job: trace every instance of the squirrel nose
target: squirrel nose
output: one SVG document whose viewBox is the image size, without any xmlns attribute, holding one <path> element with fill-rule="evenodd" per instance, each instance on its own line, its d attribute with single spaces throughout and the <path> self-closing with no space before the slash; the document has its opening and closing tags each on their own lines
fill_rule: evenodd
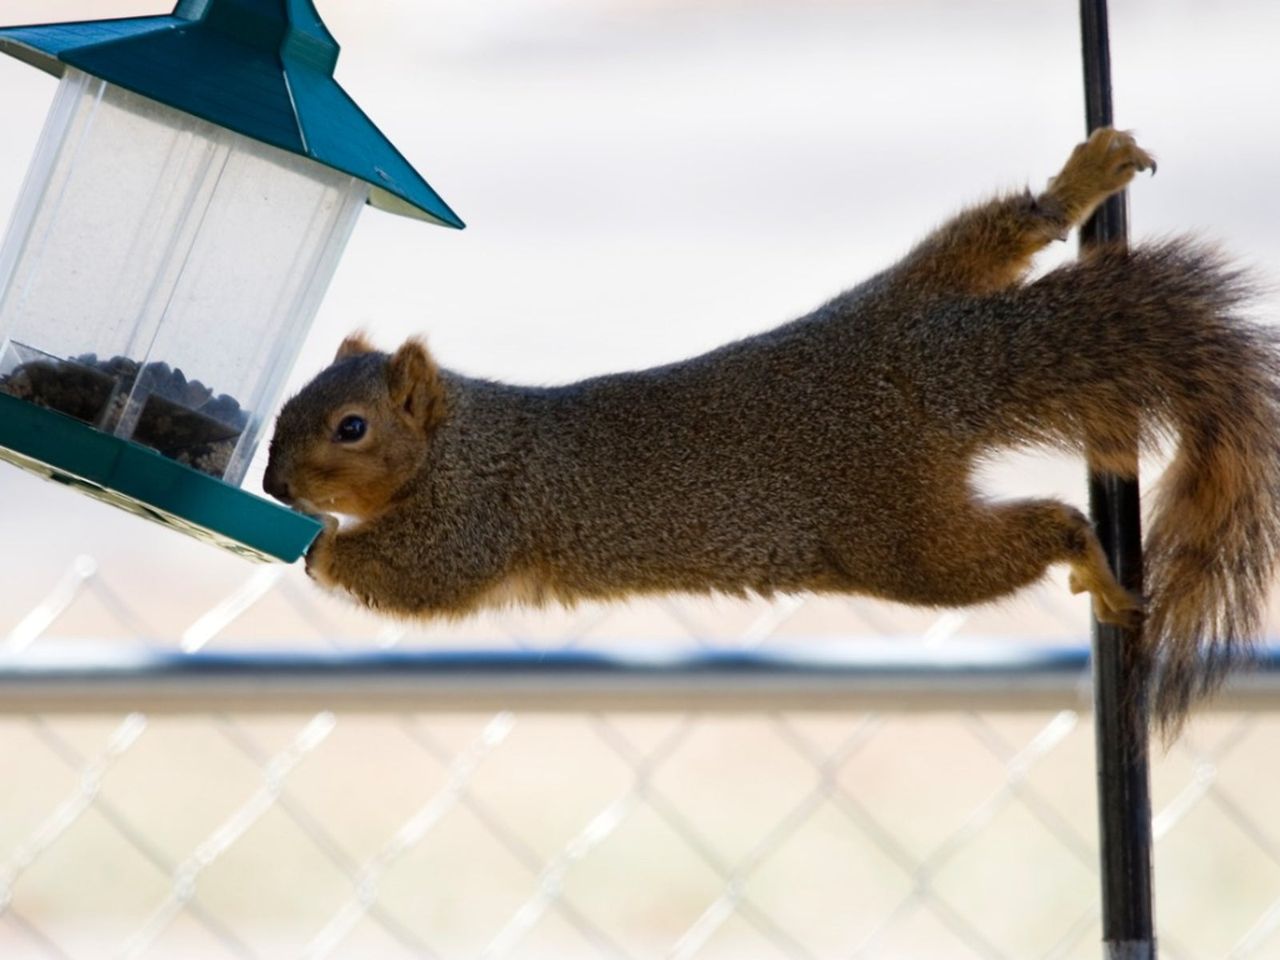
<svg viewBox="0 0 1280 960">
<path fill-rule="evenodd" d="M 266 492 L 273 497 L 287 503 L 291 500 L 289 484 L 280 478 L 277 472 L 269 465 L 264 475 L 263 487 Z"/>
</svg>

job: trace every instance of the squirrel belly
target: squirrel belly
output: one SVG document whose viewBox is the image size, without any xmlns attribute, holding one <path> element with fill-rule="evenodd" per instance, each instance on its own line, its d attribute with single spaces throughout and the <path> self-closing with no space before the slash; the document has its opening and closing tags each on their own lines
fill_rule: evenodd
<svg viewBox="0 0 1280 960">
<path fill-rule="evenodd" d="M 358 335 L 345 341 L 333 363 L 285 405 L 277 422 L 265 484 L 269 493 L 308 510 L 357 517 L 353 528 L 330 526 L 307 555 L 310 574 L 378 610 L 401 616 L 458 616 L 489 605 L 605 599 L 660 592 L 773 593 L 803 591 L 856 593 L 924 606 L 958 606 L 997 599 L 1039 579 L 1051 564 L 1068 564 L 1073 589 L 1090 592 L 1099 618 L 1122 623 L 1144 616 L 1141 603 L 1115 581 L 1087 518 L 1071 505 L 1050 499 L 991 501 L 974 492 L 973 463 L 995 449 L 1041 443 L 1085 452 L 1097 467 L 1133 475 L 1135 449 L 1176 436 L 1177 451 L 1161 483 L 1148 535 L 1144 642 L 1156 681 L 1156 712 L 1170 730 L 1239 657 L 1256 633 L 1280 540 L 1280 348 L 1271 332 L 1235 317 L 1247 286 L 1214 255 L 1188 239 L 1128 251 L 1107 248 L 1024 284 L 1031 257 L 1154 161 L 1126 134 L 1107 129 L 1080 145 L 1043 193 L 1003 196 L 965 211 L 940 227 L 897 264 L 798 321 L 679 363 L 551 388 L 527 388 L 472 379 L 440 369 L 418 340 L 384 355 Z"/>
</svg>

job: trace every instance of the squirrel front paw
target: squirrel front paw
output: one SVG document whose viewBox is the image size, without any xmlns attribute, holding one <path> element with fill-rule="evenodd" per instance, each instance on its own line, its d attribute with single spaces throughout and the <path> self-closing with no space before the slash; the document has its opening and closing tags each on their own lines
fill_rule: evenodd
<svg viewBox="0 0 1280 960">
<path fill-rule="evenodd" d="M 1156 159 L 1138 145 L 1132 133 L 1105 127 L 1097 130 L 1084 142 L 1076 146 L 1060 173 L 1050 181 L 1047 193 L 1060 204 L 1074 224 L 1086 218 L 1093 209 L 1109 196 L 1125 188 L 1138 172 L 1149 170 L 1154 174 L 1157 168 Z"/>
<path fill-rule="evenodd" d="M 305 570 L 308 576 L 320 583 L 329 583 L 329 561 L 332 551 L 332 543 L 338 532 L 340 524 L 337 518 L 331 514 L 324 513 L 308 502 L 301 501 L 294 505 L 300 511 L 318 520 L 323 524 L 323 528 L 307 550 L 304 559 Z"/>
</svg>

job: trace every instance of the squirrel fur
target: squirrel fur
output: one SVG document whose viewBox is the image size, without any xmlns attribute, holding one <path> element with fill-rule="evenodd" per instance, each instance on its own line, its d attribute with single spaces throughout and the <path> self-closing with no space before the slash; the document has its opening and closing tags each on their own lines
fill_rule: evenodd
<svg viewBox="0 0 1280 960">
<path fill-rule="evenodd" d="M 274 496 L 309 512 L 351 515 L 358 523 L 341 530 L 332 516 L 306 558 L 310 576 L 381 612 L 410 617 L 461 616 L 489 605 L 605 599 L 668 591 L 766 595 L 798 591 L 861 594 L 929 607 L 977 604 L 1006 596 L 1065 562 L 1073 591 L 1089 591 L 1099 620 L 1141 625 L 1154 683 L 1154 712 L 1168 729 L 1241 658 L 1258 629 L 1280 539 L 1280 347 L 1274 334 L 1234 313 L 1248 294 L 1247 280 L 1198 242 L 1181 239 L 1136 248 L 1102 247 L 1031 282 L 1024 279 L 1033 254 L 1083 221 L 1100 202 L 1156 163 L 1128 134 L 1106 128 L 1079 145 L 1044 192 L 1007 194 L 971 208 L 945 223 L 894 265 L 797 321 L 682 362 L 547 389 L 469 378 L 438 367 L 420 340 L 409 340 L 392 355 L 376 351 L 359 333 L 344 341 L 333 363 L 284 406 L 275 429 L 264 486 Z M 1159 485 L 1145 542 L 1145 603 L 1117 583 L 1086 516 L 1054 499 L 988 500 L 972 486 L 974 463 L 996 449 L 1041 444 L 1085 452 L 1093 468 L 1133 478 L 1137 450 L 1175 436 L 1177 449 Z"/>
</svg>

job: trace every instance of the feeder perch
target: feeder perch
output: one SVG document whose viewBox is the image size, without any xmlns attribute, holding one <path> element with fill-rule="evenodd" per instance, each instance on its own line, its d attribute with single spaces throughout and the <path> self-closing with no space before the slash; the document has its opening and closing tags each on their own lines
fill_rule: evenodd
<svg viewBox="0 0 1280 960">
<path fill-rule="evenodd" d="M 363 204 L 458 229 L 464 225 L 332 79 L 339 48 L 309 0 L 182 0 L 173 15 L 0 29 L 0 51 L 62 78 L 0 252 L 0 458 L 255 559 L 297 560 L 319 531 L 319 522 L 239 489 Z"/>
</svg>

